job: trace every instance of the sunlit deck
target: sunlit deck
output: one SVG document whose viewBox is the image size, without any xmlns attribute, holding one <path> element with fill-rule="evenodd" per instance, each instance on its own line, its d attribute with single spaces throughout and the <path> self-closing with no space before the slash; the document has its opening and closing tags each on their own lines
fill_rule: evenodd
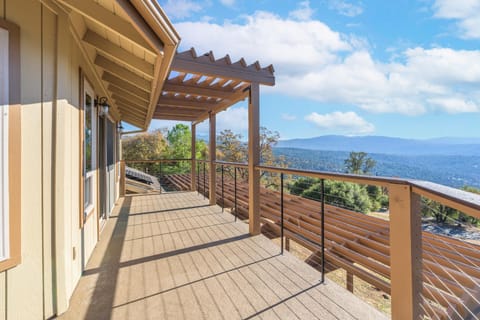
<svg viewBox="0 0 480 320">
<path fill-rule="evenodd" d="M 248 236 L 248 225 L 242 222 L 234 222 L 233 216 L 222 212 L 218 206 L 208 206 L 208 202 L 196 193 L 186 192 L 155 195 L 126 197 L 122 199 L 105 228 L 100 241 L 73 296 L 69 310 L 61 319 L 251 319 L 255 318 L 274 319 L 381 319 L 386 317 L 334 283 L 327 280 L 326 284 L 320 284 L 320 273 L 287 252 L 282 256 L 277 245 L 262 235 L 252 237 Z"/>
</svg>

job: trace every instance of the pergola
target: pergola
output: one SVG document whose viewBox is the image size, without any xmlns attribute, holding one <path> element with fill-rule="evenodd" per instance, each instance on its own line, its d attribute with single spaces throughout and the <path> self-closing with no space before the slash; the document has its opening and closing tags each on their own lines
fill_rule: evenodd
<svg viewBox="0 0 480 320">
<path fill-rule="evenodd" d="M 195 141 L 196 125 L 209 118 L 209 151 L 210 179 L 212 183 L 209 196 L 210 204 L 214 205 L 216 201 L 215 187 L 216 177 L 216 114 L 248 97 L 248 151 L 249 191 L 249 210 L 250 234 L 260 234 L 260 217 L 259 202 L 260 174 L 254 167 L 260 164 L 259 131 L 259 85 L 273 86 L 275 82 L 273 65 L 262 68 L 258 61 L 248 66 L 243 58 L 233 63 L 228 55 L 216 60 L 212 52 L 198 56 L 193 48 L 176 54 L 172 63 L 170 72 L 163 86 L 153 117 L 155 119 L 191 121 L 192 125 L 192 189 L 195 188 L 196 180 Z"/>
</svg>

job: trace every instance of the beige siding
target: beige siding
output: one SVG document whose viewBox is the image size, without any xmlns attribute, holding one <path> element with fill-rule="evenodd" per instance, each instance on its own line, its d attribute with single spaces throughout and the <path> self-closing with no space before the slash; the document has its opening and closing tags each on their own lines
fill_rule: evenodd
<svg viewBox="0 0 480 320">
<path fill-rule="evenodd" d="M 1 272 L 3 273 L 0 273 L 0 314 L 0 320 L 4 320 L 6 315 L 6 311 L 5 306 L 6 308 L 5 301 L 5 288 L 4 290 L 6 283 L 6 272 Z M 0 3 L 1 5 L 1 1 Z"/>
<path fill-rule="evenodd" d="M 7 319 L 32 319 L 43 314 L 42 253 L 42 214 L 42 138 L 41 105 L 42 97 L 41 86 L 42 78 L 41 74 L 42 62 L 40 53 L 42 44 L 40 35 L 41 25 L 41 5 L 36 1 L 19 1 L 30 8 L 27 11 L 15 1 L 7 0 L 7 19 L 21 26 L 21 73 L 22 131 L 22 144 L 21 148 L 22 162 L 22 195 L 21 199 L 22 213 L 21 222 L 22 236 L 22 262 L 19 266 L 7 271 Z"/>
<path fill-rule="evenodd" d="M 6 319 L 6 289 L 5 291 L 6 285 L 6 272 L 1 272 L 0 275 L 0 320 L 2 320 Z M 4 10 L 5 0 L 0 0 L 0 18 L 4 18 Z"/>
<path fill-rule="evenodd" d="M 79 126 L 79 69 L 83 70 L 89 79 L 94 79 L 80 52 L 77 44 L 70 33 L 68 18 L 63 11 L 59 10 L 50 1 L 44 0 L 49 6 L 42 6 L 39 0 L 0 0 L 0 15 L 2 19 L 6 6 L 6 19 L 20 26 L 21 34 L 21 46 L 22 162 L 22 261 L 20 265 L 0 274 L 0 319 L 36 319 L 47 318 L 65 311 L 82 271 L 97 241 L 97 216 L 90 217 L 82 232 L 79 226 L 80 163 Z M 98 83 L 93 83 L 94 88 L 98 88 Z"/>
</svg>

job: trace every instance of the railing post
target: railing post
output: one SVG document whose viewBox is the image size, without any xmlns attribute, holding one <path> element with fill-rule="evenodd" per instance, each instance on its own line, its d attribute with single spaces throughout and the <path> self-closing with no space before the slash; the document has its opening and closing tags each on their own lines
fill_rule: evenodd
<svg viewBox="0 0 480 320">
<path fill-rule="evenodd" d="M 221 187 L 222 203 L 222 212 L 224 212 L 224 203 L 225 205 L 224 196 L 224 166 L 222 163 L 221 168 Z"/>
<path fill-rule="evenodd" d="M 390 184 L 389 189 L 390 223 L 390 257 L 391 279 L 392 317 L 393 320 L 407 319 L 419 319 L 422 313 L 421 310 L 422 299 L 421 295 L 422 289 L 422 249 L 421 226 L 420 203 L 420 196 L 412 193 L 410 185 Z"/>
<path fill-rule="evenodd" d="M 125 196 L 126 192 L 126 165 L 125 160 L 121 160 L 120 163 L 120 196 Z"/>
<path fill-rule="evenodd" d="M 281 208 L 281 253 L 283 256 L 284 250 L 284 174 L 282 173 L 280 174 L 281 182 L 281 189 L 280 187 L 281 193 L 281 200 L 280 204 Z"/>
<path fill-rule="evenodd" d="M 252 83 L 249 92 L 248 115 L 248 180 L 249 190 L 248 188 L 249 231 L 251 235 L 257 235 L 261 233 L 260 212 L 260 173 L 256 168 L 260 163 L 260 134 L 259 91 L 259 83 Z"/>
<path fill-rule="evenodd" d="M 159 193 L 162 193 L 162 162 L 160 159 L 159 168 L 159 180 L 160 186 Z"/>
<path fill-rule="evenodd" d="M 209 114 L 209 125 L 210 129 L 209 136 L 209 191 L 209 205 L 216 205 L 216 146 L 216 116 L 214 112 L 210 111 Z"/>
<path fill-rule="evenodd" d="M 325 279 L 325 190 L 324 179 L 321 179 L 321 257 L 322 261 L 321 268 L 321 283 L 324 283 Z"/>
<path fill-rule="evenodd" d="M 237 167 L 234 167 L 234 201 L 235 223 L 237 220 L 237 215 L 238 217 L 237 208 Z"/>
<path fill-rule="evenodd" d="M 196 171 L 197 177 L 196 179 L 197 183 L 197 192 L 199 195 L 200 191 L 200 179 L 199 181 L 200 173 L 200 164 L 201 163 L 197 162 L 197 173 Z"/>
<path fill-rule="evenodd" d="M 203 162 L 203 190 L 204 200 L 206 197 L 206 162 Z"/>
<path fill-rule="evenodd" d="M 196 125 L 192 124 L 191 129 L 191 180 L 191 191 L 195 191 L 196 179 L 196 174 L 195 170 L 196 166 Z"/>
</svg>

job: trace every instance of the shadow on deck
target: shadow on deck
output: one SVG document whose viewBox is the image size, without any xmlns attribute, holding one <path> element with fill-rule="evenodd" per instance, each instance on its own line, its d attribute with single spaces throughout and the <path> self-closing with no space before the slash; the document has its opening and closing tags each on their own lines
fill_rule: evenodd
<svg viewBox="0 0 480 320">
<path fill-rule="evenodd" d="M 101 238 L 73 295 L 69 309 L 60 319 L 252 319 L 256 318 L 273 319 L 383 319 L 387 317 L 330 280 L 320 285 L 320 273 L 287 252 L 283 255 L 279 254 L 279 247 L 263 235 L 249 237 L 247 224 L 235 221 L 232 215 L 222 212 L 218 206 L 208 206 L 208 201 L 194 192 L 183 192 L 143 196 L 132 196 L 121 199 L 103 232 Z"/>
</svg>

